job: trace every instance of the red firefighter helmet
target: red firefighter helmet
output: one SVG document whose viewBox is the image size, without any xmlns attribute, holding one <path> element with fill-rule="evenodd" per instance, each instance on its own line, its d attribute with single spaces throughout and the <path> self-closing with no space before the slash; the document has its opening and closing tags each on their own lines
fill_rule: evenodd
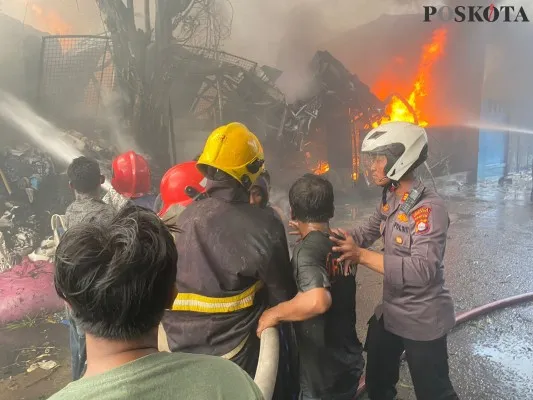
<svg viewBox="0 0 533 400">
<path fill-rule="evenodd" d="M 112 163 L 112 177 L 111 184 L 116 191 L 127 198 L 137 198 L 150 193 L 151 189 L 151 174 L 149 166 L 145 158 L 133 151 L 129 151 L 116 157 Z"/>
<path fill-rule="evenodd" d="M 158 215 L 162 216 L 173 204 L 178 204 L 185 207 L 192 203 L 199 195 L 205 193 L 207 180 L 199 171 L 196 167 L 196 160 L 175 165 L 166 172 L 162 179 L 160 187 L 160 191 L 163 207 Z"/>
</svg>

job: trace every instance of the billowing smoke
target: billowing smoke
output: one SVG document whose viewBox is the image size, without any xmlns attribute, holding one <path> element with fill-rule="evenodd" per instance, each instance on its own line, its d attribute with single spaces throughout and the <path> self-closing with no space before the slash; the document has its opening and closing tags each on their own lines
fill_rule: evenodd
<svg viewBox="0 0 533 400">
<path fill-rule="evenodd" d="M 54 34 L 98 34 L 104 31 L 97 6 L 95 1 L 84 1 L 44 0 L 11 0 L 2 2 L 0 12 L 19 20 L 32 27 L 43 32 Z"/>
<path fill-rule="evenodd" d="M 327 45 L 333 39 L 362 25 L 370 23 L 384 14 L 422 14 L 424 5 L 451 6 L 466 5 L 462 0 L 278 0 L 271 1 L 257 0 L 229 0 L 233 10 L 233 22 L 231 38 L 224 43 L 224 50 L 280 69 L 284 72 L 278 83 L 290 102 L 305 96 L 310 86 L 307 66 L 316 50 L 328 50 Z M 458 25 L 480 37 L 478 46 L 486 46 L 485 81 L 484 91 L 487 96 L 513 105 L 508 107 L 514 110 L 529 108 L 529 95 L 533 90 L 533 81 L 530 77 L 533 58 L 526 49 L 533 35 L 531 25 L 526 23 L 480 23 L 458 24 L 450 23 L 451 28 Z M 29 2 L 23 0 L 2 1 L 2 11 L 43 31 L 54 33 L 100 33 L 103 28 L 95 1 L 35 0 Z M 496 3 L 518 7 L 523 6 L 533 22 L 533 0 L 502 1 Z M 138 22 L 143 20 L 143 0 L 134 0 Z M 353 65 L 345 63 L 352 71 L 359 74 L 364 61 Z M 65 32 L 59 32 L 65 24 L 57 24 L 56 13 L 70 28 Z M 349 42 L 344 44 L 343 52 L 349 53 L 354 51 Z M 377 69 L 388 67 L 380 64 L 371 66 Z M 376 35 L 383 34 L 382 27 L 376 29 Z M 221 5 L 227 4 L 228 0 L 219 0 Z M 375 49 L 376 54 L 388 49 Z M 416 63 L 418 59 L 415 53 L 412 62 Z M 38 13 L 38 7 L 44 9 L 43 13 Z M 413 42 L 421 42 L 417 38 L 413 36 Z M 523 115 L 532 115 L 525 111 Z"/>
<path fill-rule="evenodd" d="M 278 83 L 290 102 L 305 95 L 309 85 L 309 77 L 307 66 L 313 55 L 326 42 L 340 33 L 372 21 L 384 13 L 398 13 L 409 12 L 413 5 L 396 0 L 295 0 L 273 1 L 251 0 L 231 0 L 234 12 L 232 35 L 225 47 L 228 51 L 281 69 L 284 73 Z"/>
<path fill-rule="evenodd" d="M 101 123 L 109 134 L 110 144 L 115 147 L 120 152 L 132 150 L 142 154 L 142 150 L 138 144 L 137 144 L 133 135 L 129 130 L 122 118 L 120 118 L 122 107 L 126 100 L 124 95 L 120 91 L 115 89 L 114 91 L 104 90 L 102 92 L 102 100 L 101 114 L 98 116 Z"/>
</svg>

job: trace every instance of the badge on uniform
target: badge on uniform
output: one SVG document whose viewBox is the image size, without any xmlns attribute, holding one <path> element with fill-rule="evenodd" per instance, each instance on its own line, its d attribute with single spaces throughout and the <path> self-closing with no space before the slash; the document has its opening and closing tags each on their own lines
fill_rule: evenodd
<svg viewBox="0 0 533 400">
<path fill-rule="evenodd" d="M 404 193 L 403 198 L 402 196 L 401 202 L 405 202 L 408 198 L 409 196 L 409 192 L 405 192 L 407 193 Z"/>
<path fill-rule="evenodd" d="M 399 245 L 403 244 L 403 240 L 401 236 L 396 236 L 395 240 L 397 244 L 401 244 Z"/>
<path fill-rule="evenodd" d="M 428 233 L 430 229 L 429 218 L 431 211 L 431 207 L 422 207 L 412 212 L 412 216 L 415 222 L 415 234 L 423 234 Z"/>
<path fill-rule="evenodd" d="M 387 204 L 383 204 L 382 207 L 382 211 L 384 212 L 388 212 L 390 210 L 390 206 Z"/>
<path fill-rule="evenodd" d="M 409 222 L 408 216 L 404 213 L 403 212 L 399 213 L 397 217 L 398 221 L 405 223 Z"/>
</svg>

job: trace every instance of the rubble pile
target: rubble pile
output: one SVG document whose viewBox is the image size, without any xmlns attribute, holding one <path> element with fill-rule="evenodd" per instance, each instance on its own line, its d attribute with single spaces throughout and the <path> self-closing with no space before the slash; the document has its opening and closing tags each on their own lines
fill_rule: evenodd
<svg viewBox="0 0 533 400">
<path fill-rule="evenodd" d="M 23 257 L 31 253 L 35 247 L 39 245 L 47 217 L 47 210 L 51 210 L 54 206 L 54 190 L 56 186 L 56 174 L 54 162 L 50 156 L 36 148 L 28 145 L 22 145 L 15 148 L 5 148 L 0 157 L 1 182 L 0 187 L 0 271 L 8 269 L 13 265 L 20 262 Z"/>
<path fill-rule="evenodd" d="M 29 144 L 25 144 L 12 148 L 5 148 L 0 157 L 0 272 L 7 270 L 21 262 L 23 258 L 34 252 L 52 234 L 50 226 L 50 217 L 55 214 L 63 214 L 66 208 L 73 200 L 73 195 L 66 176 L 66 167 L 63 160 L 55 160 L 52 156 Z M 111 159 L 116 154 L 112 148 L 101 145 L 96 141 L 90 139 L 78 132 L 72 131 L 66 131 L 60 139 L 77 149 L 79 153 L 98 160 L 105 175 L 111 178 Z"/>
</svg>

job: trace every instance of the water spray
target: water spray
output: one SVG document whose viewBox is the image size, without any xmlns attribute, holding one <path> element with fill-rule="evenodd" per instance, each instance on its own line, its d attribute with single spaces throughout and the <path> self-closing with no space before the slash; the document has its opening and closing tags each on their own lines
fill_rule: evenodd
<svg viewBox="0 0 533 400">
<path fill-rule="evenodd" d="M 83 155 L 78 150 L 61 140 L 61 136 L 63 132 L 48 121 L 34 112 L 27 104 L 8 93 L 0 90 L 0 117 L 22 133 L 26 135 L 29 139 L 43 148 L 52 155 L 68 164 L 75 158 Z"/>
<path fill-rule="evenodd" d="M 53 156 L 66 164 L 70 164 L 73 159 L 83 155 L 80 151 L 73 146 L 62 139 L 64 132 L 42 117 L 37 114 L 28 104 L 20 100 L 14 96 L 4 91 L 0 90 L 0 117 L 24 135 L 34 143 L 38 145 L 47 152 Z M 103 186 L 105 190 L 109 189 L 110 185 L 106 182 Z"/>
<path fill-rule="evenodd" d="M 477 122 L 470 122 L 464 125 L 467 127 L 483 130 L 498 132 L 504 131 L 505 132 L 520 134 L 533 134 L 533 130 L 503 124 L 484 122 L 481 121 Z"/>
</svg>

